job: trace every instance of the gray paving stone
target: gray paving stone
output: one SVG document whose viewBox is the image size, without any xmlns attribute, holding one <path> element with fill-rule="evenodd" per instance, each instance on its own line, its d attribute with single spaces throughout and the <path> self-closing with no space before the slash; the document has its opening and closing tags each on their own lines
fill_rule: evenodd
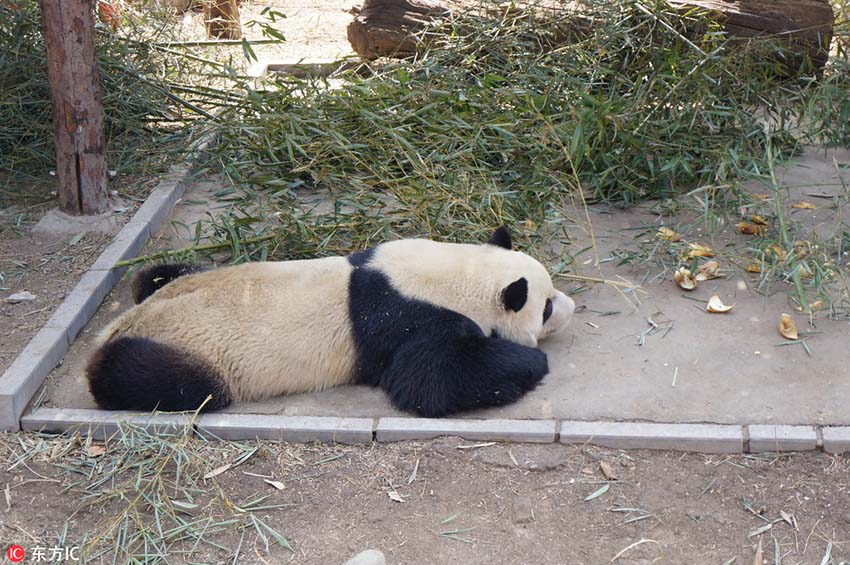
<svg viewBox="0 0 850 565">
<path fill-rule="evenodd" d="M 790 451 L 800 451 L 813 450 L 817 448 L 817 435 L 815 429 L 811 426 L 769 425 L 748 425 L 750 453 Z"/>
<path fill-rule="evenodd" d="M 45 327 L 62 328 L 66 330 L 69 344 L 73 342 L 79 332 L 88 322 L 97 310 L 105 297 L 110 292 L 117 280 L 117 274 L 109 271 L 87 271 L 48 321 Z"/>
<path fill-rule="evenodd" d="M 350 444 L 372 442 L 374 423 L 371 418 L 352 418 L 262 415 L 216 413 L 201 415 L 197 422 L 198 431 L 225 440 L 238 440 L 263 439 L 304 443 L 311 442 L 345 443 Z"/>
<path fill-rule="evenodd" d="M 823 446 L 825 452 L 836 454 L 850 452 L 850 426 L 843 426 L 839 427 L 826 427 L 822 428 Z"/>
<path fill-rule="evenodd" d="M 69 345 L 66 328 L 44 327 L 34 336 L 0 378 L 0 430 L 15 431 L 20 429 L 19 419 L 27 405 L 46 377 L 61 360 Z"/>
<path fill-rule="evenodd" d="M 104 250 L 89 270 L 111 270 L 115 263 L 137 256 L 151 235 L 148 223 L 134 216 L 120 231 L 109 246 Z"/>
<path fill-rule="evenodd" d="M 454 419 L 404 418 L 387 417 L 379 419 L 376 434 L 377 441 L 382 442 L 431 439 L 442 436 L 458 436 L 469 440 L 548 443 L 555 441 L 556 425 L 555 420 L 522 420 L 492 419 L 486 420 Z"/>
<path fill-rule="evenodd" d="M 707 453 L 743 453 L 743 435 L 741 427 L 736 425 L 645 423 L 623 422 L 595 422 L 561 421 L 560 442 L 565 444 L 586 443 L 620 449 L 666 449 Z"/>
<path fill-rule="evenodd" d="M 57 408 L 39 408 L 38 410 L 21 418 L 21 426 L 24 430 L 56 433 L 73 432 L 77 431 L 100 441 L 110 437 L 119 432 L 119 421 L 143 428 L 157 435 L 181 433 L 190 422 L 190 416 L 182 414 L 141 414 L 132 412 Z"/>
</svg>

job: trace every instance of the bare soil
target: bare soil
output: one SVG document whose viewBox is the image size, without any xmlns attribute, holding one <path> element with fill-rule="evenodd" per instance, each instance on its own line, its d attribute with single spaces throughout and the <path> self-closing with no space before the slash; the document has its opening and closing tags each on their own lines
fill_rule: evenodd
<svg viewBox="0 0 850 565">
<path fill-rule="evenodd" d="M 0 375 L 4 372 L 27 343 L 44 324 L 103 249 L 111 240 L 112 236 L 88 232 L 79 238 L 71 236 L 60 238 L 52 238 L 33 234 L 28 227 L 21 230 L 10 230 L 0 231 L 0 328 Z M 5 301 L 6 297 L 26 290 L 36 296 L 31 302 L 11 304 Z"/>
<path fill-rule="evenodd" d="M 592 447 L 519 444 L 473 444 L 448 437 L 430 442 L 357 446 L 290 445 L 264 442 L 250 460 L 208 481 L 206 493 L 198 493 L 196 500 L 204 509 L 198 516 L 241 518 L 220 501 L 238 506 L 261 495 L 271 495 L 263 504 L 290 506 L 257 514 L 288 539 L 294 551 L 273 545 L 269 555 L 252 527 L 231 529 L 204 537 L 225 549 L 216 549 L 210 543 L 172 545 L 167 562 L 229 562 L 239 546 L 239 563 L 341 563 L 359 551 L 374 547 L 386 553 L 388 563 L 480 563 L 485 564 L 580 563 L 840 563 L 850 561 L 850 459 L 818 453 L 777 456 L 708 456 L 667 452 L 635 451 L 625 452 Z M 8 504 L 0 503 L 0 539 L 27 547 L 55 540 L 68 522 L 67 545 L 102 531 L 123 509 L 124 504 L 88 505 L 81 500 L 80 484 L 88 481 L 62 467 L 89 458 L 81 447 L 50 463 L 37 461 L 0 469 L 0 485 L 6 489 Z M 22 450 L 13 436 L 0 436 L 0 459 L 14 462 Z M 599 468 L 604 461 L 619 479 L 608 481 Z M 48 440 L 48 449 L 67 444 L 68 439 Z M 763 545 L 763 561 L 753 561 L 759 542 Z M 608 491 L 587 501 L 588 497 L 606 484 Z M 283 490 L 272 488 L 264 479 L 282 482 Z M 107 447 L 105 458 L 120 456 Z M 222 463 L 209 460 L 209 470 Z M 210 498 L 220 488 L 223 498 Z"/>
</svg>

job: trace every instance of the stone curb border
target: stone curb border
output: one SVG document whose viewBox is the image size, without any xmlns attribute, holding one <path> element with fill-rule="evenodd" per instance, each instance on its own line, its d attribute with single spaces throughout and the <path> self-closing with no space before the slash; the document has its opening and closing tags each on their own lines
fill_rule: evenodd
<svg viewBox="0 0 850 565">
<path fill-rule="evenodd" d="M 93 316 L 106 296 L 120 280 L 127 269 L 112 269 L 117 262 L 137 256 L 145 244 L 162 226 L 183 194 L 191 178 L 192 169 L 187 166 L 175 166 L 160 182 L 127 224 L 120 231 L 60 305 L 48 321 L 30 341 L 0 378 L 0 431 L 15 432 L 21 430 L 20 419 L 28 404 L 45 379 L 60 362 L 79 332 Z M 207 140 L 196 147 L 201 154 L 208 148 L 211 142 Z"/>
<path fill-rule="evenodd" d="M 590 444 L 619 449 L 659 449 L 708 453 L 750 453 L 822 450 L 834 454 L 850 452 L 850 426 L 829 427 L 772 425 L 669 424 L 663 423 L 558 421 L 550 420 L 386 418 L 359 418 L 257 415 L 217 413 L 200 415 L 193 423 L 187 414 L 138 414 L 127 412 L 79 409 L 40 408 L 20 419 L 23 430 L 53 433 L 79 432 L 103 440 L 116 433 L 120 422 L 141 426 L 155 433 L 173 432 L 191 424 L 193 433 L 211 439 L 248 441 L 258 439 L 305 443 L 316 442 L 349 444 L 433 439 L 442 436 L 454 436 L 473 441 Z"/>
</svg>

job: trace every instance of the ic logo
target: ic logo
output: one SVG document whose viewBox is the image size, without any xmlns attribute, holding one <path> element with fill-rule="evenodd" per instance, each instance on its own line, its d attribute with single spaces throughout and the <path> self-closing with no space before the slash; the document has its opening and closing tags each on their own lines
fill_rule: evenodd
<svg viewBox="0 0 850 565">
<path fill-rule="evenodd" d="M 25 552 L 24 548 L 19 545 L 13 544 L 8 547 L 6 554 L 7 558 L 12 562 L 17 563 L 23 561 L 25 556 Z"/>
</svg>

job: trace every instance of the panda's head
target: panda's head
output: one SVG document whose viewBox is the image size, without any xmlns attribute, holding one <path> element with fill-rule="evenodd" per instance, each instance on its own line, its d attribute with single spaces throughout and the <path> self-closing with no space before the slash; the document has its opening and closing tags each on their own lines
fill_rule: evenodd
<svg viewBox="0 0 850 565">
<path fill-rule="evenodd" d="M 540 339 L 550 336 L 565 327 L 574 310 L 574 302 L 553 286 L 551 278 L 542 264 L 527 254 L 512 249 L 510 233 L 503 227 L 496 230 L 486 244 L 458 244 L 419 239 L 396 240 L 379 245 L 369 259 L 368 266 L 385 274 L 394 289 L 406 297 L 416 299 L 461 313 L 476 322 L 486 335 L 493 335 L 524 345 L 535 347 Z"/>
<path fill-rule="evenodd" d="M 494 331 L 499 336 L 524 345 L 536 346 L 538 341 L 561 331 L 567 324 L 575 308 L 573 300 L 554 287 L 550 276 L 543 265 L 528 255 L 512 250 L 511 236 L 503 226 L 494 232 L 487 245 L 497 249 L 494 255 L 492 268 L 487 267 L 491 274 L 501 281 L 496 299 L 496 309 L 493 319 Z"/>
</svg>

